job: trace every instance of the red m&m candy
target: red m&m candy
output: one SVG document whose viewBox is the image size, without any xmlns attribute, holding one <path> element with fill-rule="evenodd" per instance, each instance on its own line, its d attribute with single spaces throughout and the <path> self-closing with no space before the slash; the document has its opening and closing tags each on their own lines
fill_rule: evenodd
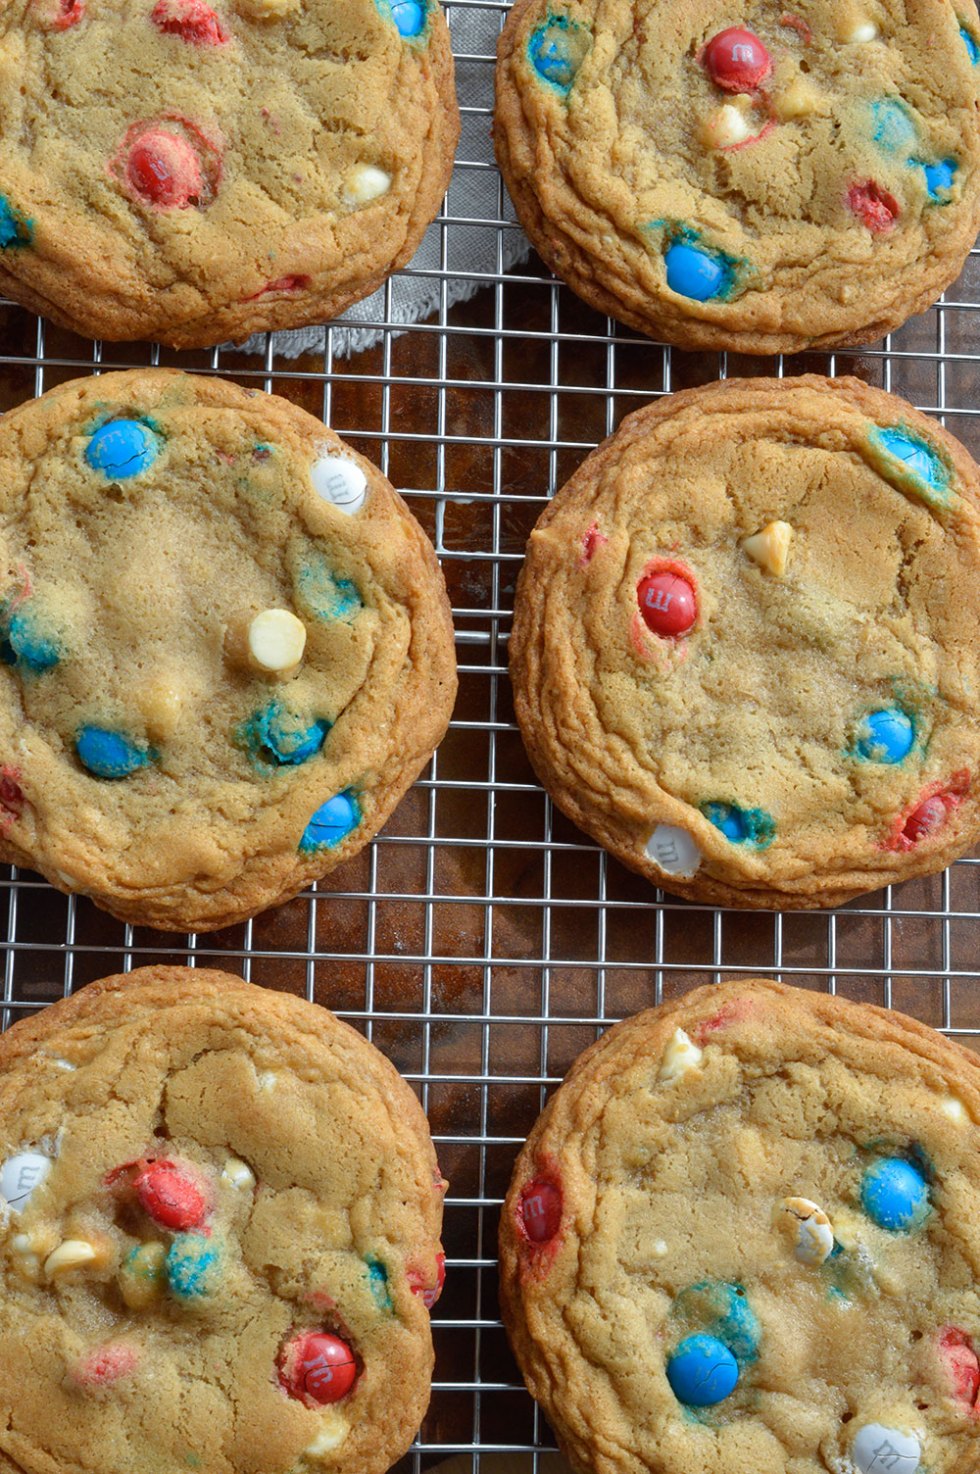
<svg viewBox="0 0 980 1474">
<path fill-rule="evenodd" d="M 847 201 L 850 209 L 872 233 L 882 233 L 892 228 L 900 213 L 900 207 L 894 196 L 869 179 L 866 183 L 852 185 L 848 192 Z"/>
<path fill-rule="evenodd" d="M 142 199 L 161 208 L 186 208 L 201 201 L 208 190 L 198 154 L 184 136 L 161 127 L 151 127 L 132 140 L 126 162 L 126 177 L 133 191 Z"/>
<path fill-rule="evenodd" d="M 295 1337 L 283 1348 L 279 1363 L 280 1382 L 288 1394 L 312 1407 L 337 1403 L 349 1393 L 357 1378 L 357 1364 L 351 1348 L 339 1337 L 329 1332 L 308 1332 Z"/>
<path fill-rule="evenodd" d="M 676 637 L 687 633 L 693 626 L 697 617 L 697 599 L 693 583 L 679 572 L 665 567 L 656 570 L 644 576 L 638 585 L 637 594 L 642 617 L 650 630 L 663 637 Z"/>
<path fill-rule="evenodd" d="M 439 1300 L 446 1280 L 446 1255 L 440 1251 L 436 1256 L 437 1275 L 435 1287 L 427 1285 L 423 1272 L 415 1269 L 409 1270 L 408 1277 L 410 1288 L 414 1294 L 420 1295 L 426 1308 L 431 1310 Z"/>
<path fill-rule="evenodd" d="M 722 89 L 734 93 L 755 91 L 771 72 L 771 59 L 765 46 L 755 34 L 746 29 L 734 27 L 722 31 L 709 41 L 703 52 L 702 61 L 711 79 Z"/>
<path fill-rule="evenodd" d="M 162 33 L 177 35 L 189 43 L 200 45 L 218 45 L 226 43 L 229 37 L 215 11 L 202 0 L 158 0 L 151 14 L 151 19 Z"/>
<path fill-rule="evenodd" d="M 536 1180 L 527 1185 L 522 1191 L 518 1211 L 525 1234 L 532 1243 L 543 1244 L 553 1239 L 559 1230 L 562 1214 L 562 1197 L 560 1189 L 552 1183 L 544 1180 Z"/>
<path fill-rule="evenodd" d="M 135 1177 L 133 1185 L 140 1205 L 155 1222 L 168 1229 L 181 1232 L 200 1226 L 208 1212 L 208 1201 L 200 1186 L 188 1173 L 170 1161 L 158 1161 L 146 1165 Z"/>
<path fill-rule="evenodd" d="M 934 796 L 925 800 L 914 809 L 907 819 L 902 832 L 905 839 L 914 844 L 940 828 L 945 821 L 948 808 L 940 796 Z"/>
<path fill-rule="evenodd" d="M 951 1380 L 956 1397 L 971 1408 L 980 1407 L 980 1361 L 971 1339 L 964 1331 L 951 1327 L 943 1331 L 939 1338 L 939 1351 Z"/>
</svg>

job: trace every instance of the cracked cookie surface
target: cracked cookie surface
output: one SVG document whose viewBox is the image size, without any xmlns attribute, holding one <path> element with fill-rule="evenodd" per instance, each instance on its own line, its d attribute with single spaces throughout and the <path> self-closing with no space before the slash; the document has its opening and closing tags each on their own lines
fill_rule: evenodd
<svg viewBox="0 0 980 1474">
<path fill-rule="evenodd" d="M 904 1016 L 760 980 L 708 986 L 620 1024 L 578 1060 L 534 1128 L 518 1161 L 500 1222 L 501 1286 L 503 1315 L 524 1376 L 576 1470 L 614 1474 L 973 1474 L 980 1423 L 980 1066 L 975 1055 Z"/>
<path fill-rule="evenodd" d="M 459 128 L 448 28 L 437 0 L 235 0 L 213 7 L 200 0 L 13 0 L 0 17 L 0 284 L 5 294 L 83 335 L 111 339 L 156 338 L 178 347 L 206 346 L 259 331 L 330 321 L 411 259 L 448 186 Z"/>
<path fill-rule="evenodd" d="M 214 929 L 281 902 L 361 848 L 382 825 L 445 733 L 456 689 L 452 623 L 442 574 L 426 536 L 382 474 L 305 411 L 282 399 L 220 381 L 158 369 L 73 381 L 3 416 L 0 439 L 0 851 L 5 859 L 41 872 L 62 890 L 82 892 L 122 919 L 172 929 Z"/>
<path fill-rule="evenodd" d="M 339 1469 L 381 1474 L 407 1449 L 428 1403 L 433 1355 L 428 1310 L 441 1288 L 442 1182 L 422 1110 L 411 1090 L 375 1047 L 324 1009 L 207 969 L 156 967 L 101 981 L 12 1029 L 0 1043 L 0 1153 L 4 1194 L 0 1240 L 0 1468 L 13 1474 L 90 1469 L 93 1449 L 104 1474 L 190 1469 L 216 1474 L 309 1474 Z"/>
<path fill-rule="evenodd" d="M 904 402 L 854 380 L 733 380 L 672 396 L 634 413 L 558 492 L 531 535 L 517 594 L 510 657 L 517 717 L 536 772 L 561 809 L 623 862 L 671 892 L 714 903 L 768 907 L 835 906 L 867 890 L 946 867 L 980 838 L 980 649 L 980 505 L 977 467 L 956 440 Z"/>
<path fill-rule="evenodd" d="M 715 0 L 517 0 L 499 44 L 495 133 L 498 160 L 521 221 L 546 263 L 591 305 L 651 335 L 680 346 L 764 353 L 873 341 L 930 305 L 959 273 L 980 226 L 980 33 L 975 6 L 939 0 L 805 0 L 792 8 L 757 0 L 734 9 Z"/>
</svg>

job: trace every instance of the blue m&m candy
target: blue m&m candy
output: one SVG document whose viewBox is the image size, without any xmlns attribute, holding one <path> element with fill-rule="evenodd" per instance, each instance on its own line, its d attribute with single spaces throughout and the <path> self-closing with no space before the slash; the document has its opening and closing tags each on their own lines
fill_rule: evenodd
<svg viewBox="0 0 980 1474">
<path fill-rule="evenodd" d="M 914 724 L 908 714 L 899 708 L 885 708 L 871 713 L 864 718 L 860 728 L 857 743 L 857 754 L 866 760 L 889 764 L 899 764 L 908 754 L 914 744 L 915 736 Z"/>
<path fill-rule="evenodd" d="M 944 496 L 949 490 L 950 472 L 938 453 L 922 439 L 900 426 L 875 429 L 871 437 L 872 444 L 901 464 L 902 475 L 900 479 L 911 483 L 915 489 L 937 492 Z"/>
<path fill-rule="evenodd" d="M 59 663 L 60 654 L 57 644 L 40 628 L 29 609 L 23 609 L 11 617 L 7 632 L 7 642 L 18 665 L 38 674 L 52 668 Z"/>
<path fill-rule="evenodd" d="M 357 828 L 361 820 L 361 812 L 355 796 L 349 790 L 336 795 L 321 806 L 312 816 L 300 840 L 299 849 L 301 853 L 313 853 L 322 849 L 333 848 Z"/>
<path fill-rule="evenodd" d="M 911 152 L 915 147 L 918 135 L 915 124 L 903 105 L 896 100 L 885 99 L 872 104 L 872 138 L 884 152 L 895 154 Z"/>
<path fill-rule="evenodd" d="M 589 37 L 583 30 L 565 17 L 552 17 L 535 29 L 528 44 L 528 54 L 532 65 L 540 76 L 562 94 L 569 93 L 589 47 Z"/>
<path fill-rule="evenodd" d="M 26 219 L 10 202 L 5 196 L 0 195 L 0 249 L 21 247 L 30 244 L 33 237 L 33 221 Z"/>
<path fill-rule="evenodd" d="M 904 1158 L 880 1158 L 865 1171 L 861 1186 L 861 1202 L 866 1213 L 878 1226 L 892 1232 L 909 1232 L 922 1226 L 930 1210 L 929 1187 L 921 1171 Z"/>
<path fill-rule="evenodd" d="M 125 480 L 144 472 L 156 459 L 159 449 L 158 438 L 149 426 L 138 420 L 120 419 L 107 422 L 94 432 L 85 451 L 85 458 L 90 467 L 114 481 Z"/>
<path fill-rule="evenodd" d="M 930 200 L 945 202 L 947 201 L 953 186 L 958 167 L 956 161 L 952 159 L 947 159 L 931 164 L 923 164 L 923 169 Z"/>
<path fill-rule="evenodd" d="M 975 66 L 980 62 L 980 45 L 972 34 L 965 26 L 961 26 L 960 31 L 960 35 L 966 48 L 971 63 Z"/>
<path fill-rule="evenodd" d="M 79 732 L 76 739 L 76 753 L 83 766 L 95 776 L 108 779 L 119 779 L 128 776 L 149 764 L 152 760 L 151 753 L 137 746 L 120 733 L 91 725 L 86 725 Z"/>
<path fill-rule="evenodd" d="M 727 1399 L 735 1389 L 739 1376 L 738 1364 L 731 1350 L 719 1340 L 709 1335 L 697 1334 L 684 1339 L 668 1358 L 666 1372 L 669 1383 L 679 1402 L 690 1407 L 706 1407 L 715 1405 Z"/>
<path fill-rule="evenodd" d="M 761 849 L 770 845 L 775 835 L 776 826 L 772 816 L 760 809 L 745 810 L 736 805 L 718 801 L 712 801 L 701 805 L 705 817 L 731 842 L 738 844 L 749 844 Z"/>
<path fill-rule="evenodd" d="M 704 302 L 720 295 L 727 290 L 731 282 L 731 269 L 725 260 L 695 244 L 683 241 L 674 241 L 665 252 L 667 286 L 677 294 L 699 302 Z"/>
<path fill-rule="evenodd" d="M 420 34 L 425 24 L 425 4 L 415 0 L 392 0 L 391 9 L 392 18 L 400 35 L 405 38 L 414 38 Z"/>
<path fill-rule="evenodd" d="M 170 1290 L 177 1298 L 187 1300 L 198 1298 L 211 1294 L 215 1289 L 220 1276 L 220 1252 L 213 1238 L 200 1234 L 182 1234 L 175 1237 L 166 1258 L 166 1273 Z"/>
<path fill-rule="evenodd" d="M 268 763 L 294 766 L 302 764 L 318 754 L 323 746 L 331 724 L 325 720 L 318 720 L 307 726 L 301 718 L 288 711 L 278 702 L 273 702 L 253 715 L 236 733 L 237 740 L 258 758 Z"/>
</svg>

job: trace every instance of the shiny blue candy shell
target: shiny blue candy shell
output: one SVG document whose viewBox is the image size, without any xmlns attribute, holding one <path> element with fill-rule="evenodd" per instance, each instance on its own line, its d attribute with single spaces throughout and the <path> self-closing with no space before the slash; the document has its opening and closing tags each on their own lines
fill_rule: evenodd
<svg viewBox="0 0 980 1474">
<path fill-rule="evenodd" d="M 965 46 L 972 64 L 977 65 L 980 60 L 980 45 L 970 31 L 965 27 L 960 27 L 960 34 Z"/>
<path fill-rule="evenodd" d="M 312 816 L 300 840 L 299 849 L 301 853 L 313 853 L 321 849 L 337 847 L 359 825 L 361 818 L 360 808 L 354 795 L 348 792 L 343 792 L 336 795 L 321 806 Z"/>
<path fill-rule="evenodd" d="M 948 488 L 949 472 L 937 453 L 924 442 L 898 427 L 889 427 L 876 432 L 874 439 L 881 448 L 902 463 L 909 474 L 935 491 L 945 492 Z"/>
<path fill-rule="evenodd" d="M 677 294 L 699 302 L 704 302 L 721 294 L 729 284 L 730 272 L 724 261 L 695 245 L 677 240 L 665 252 L 667 286 Z"/>
<path fill-rule="evenodd" d="M 413 38 L 419 35 L 425 26 L 425 6 L 417 0 L 393 0 L 391 7 L 392 18 L 400 35 L 405 38 Z"/>
<path fill-rule="evenodd" d="M 930 199 L 937 201 L 943 201 L 948 197 L 954 182 L 958 167 L 955 160 L 947 159 L 936 163 L 923 165 L 923 170 Z"/>
<path fill-rule="evenodd" d="M 902 1158 L 880 1158 L 865 1171 L 861 1186 L 861 1199 L 864 1210 L 878 1226 L 892 1232 L 909 1232 L 920 1227 L 928 1214 L 930 1202 L 928 1185 L 923 1175 L 913 1164 Z"/>
<path fill-rule="evenodd" d="M 888 764 L 899 764 L 908 754 L 914 744 L 915 732 L 911 718 L 899 708 L 887 708 L 870 713 L 863 721 L 857 744 L 858 755 L 867 760 Z"/>
<path fill-rule="evenodd" d="M 119 419 L 104 423 L 90 438 L 85 454 L 88 465 L 113 481 L 126 480 L 143 472 L 155 461 L 159 448 L 157 437 L 149 426 L 138 420 Z"/>
<path fill-rule="evenodd" d="M 150 754 L 138 747 L 121 734 L 88 724 L 79 731 L 76 741 L 76 750 L 79 760 L 86 769 L 95 776 L 108 779 L 118 779 L 126 777 L 146 766 L 151 760 Z"/>
<path fill-rule="evenodd" d="M 709 1335 L 697 1334 L 683 1340 L 668 1359 L 666 1371 L 669 1383 L 679 1402 L 690 1407 L 703 1407 L 714 1406 L 729 1397 L 737 1385 L 739 1374 L 738 1364 L 731 1350 L 719 1340 Z"/>
</svg>

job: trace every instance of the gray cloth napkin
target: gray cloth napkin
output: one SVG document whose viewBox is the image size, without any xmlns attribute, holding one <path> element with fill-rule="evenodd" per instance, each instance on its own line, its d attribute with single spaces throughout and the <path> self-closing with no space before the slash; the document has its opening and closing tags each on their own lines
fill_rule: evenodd
<svg viewBox="0 0 980 1474">
<path fill-rule="evenodd" d="M 331 328 L 332 356 L 344 358 L 372 347 L 384 332 L 378 324 L 405 325 L 428 319 L 439 310 L 444 291 L 447 308 L 471 297 L 486 284 L 480 277 L 506 270 L 529 255 L 530 245 L 518 226 L 497 224 L 516 218 L 494 163 L 491 130 L 495 47 L 503 15 L 499 4 L 468 3 L 446 6 L 457 63 L 457 86 L 462 114 L 462 132 L 447 200 L 439 219 L 429 228 L 411 264 L 370 297 L 350 308 Z M 293 359 L 303 353 L 326 351 L 328 330 L 323 326 L 272 333 L 272 355 Z M 266 356 L 268 335 L 256 334 L 239 351 Z M 429 276 L 425 272 L 451 273 Z"/>
</svg>

